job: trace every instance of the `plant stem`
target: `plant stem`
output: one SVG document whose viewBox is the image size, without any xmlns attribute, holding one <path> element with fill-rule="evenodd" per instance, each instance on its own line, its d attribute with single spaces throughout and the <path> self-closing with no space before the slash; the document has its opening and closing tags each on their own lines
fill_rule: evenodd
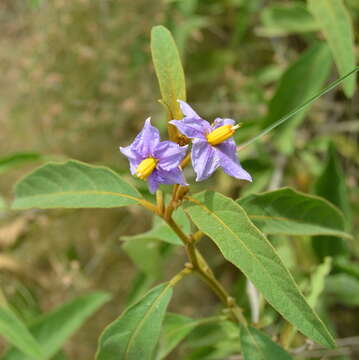
<svg viewBox="0 0 359 360">
<path fill-rule="evenodd" d="M 219 281 L 216 278 L 214 274 L 200 252 L 196 249 L 195 244 L 192 238 L 184 233 L 173 219 L 174 218 L 170 217 L 164 219 L 167 223 L 179 237 L 185 246 L 187 253 L 189 259 L 193 267 L 193 270 L 197 272 L 205 283 L 208 285 L 226 307 L 230 309 L 232 316 L 236 321 L 246 324 L 246 320 L 242 314 L 242 311 L 237 305 L 234 298 L 229 295 L 229 294 Z"/>
<path fill-rule="evenodd" d="M 185 266 L 184 269 L 183 269 L 173 277 L 171 278 L 169 282 L 170 286 L 174 286 L 181 280 L 186 276 L 190 274 L 193 270 L 194 269 L 190 266 Z"/>
</svg>

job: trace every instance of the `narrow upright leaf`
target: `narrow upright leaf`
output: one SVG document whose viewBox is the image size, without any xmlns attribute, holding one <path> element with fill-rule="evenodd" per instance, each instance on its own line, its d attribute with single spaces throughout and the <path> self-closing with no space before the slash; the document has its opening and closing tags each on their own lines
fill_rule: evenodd
<svg viewBox="0 0 359 360">
<path fill-rule="evenodd" d="M 106 328 L 100 338 L 96 358 L 96 360 L 151 360 L 159 337 L 164 316 L 173 291 L 171 283 L 164 283 L 154 288 L 143 297 L 140 301 L 126 309 L 123 314 Z"/>
<path fill-rule="evenodd" d="M 330 47 L 338 69 L 340 74 L 343 75 L 352 70 L 356 64 L 355 58 L 354 35 L 352 21 L 350 15 L 345 6 L 343 0 L 308 0 L 308 8 L 318 23 Z M 344 84 L 344 89 L 347 96 L 350 97 L 354 94 L 356 81 L 355 76 L 353 76 L 345 80 Z"/>
<path fill-rule="evenodd" d="M 44 359 L 40 346 L 26 327 L 18 317 L 8 308 L 1 306 L 0 309 L 0 334 L 6 338 L 10 343 L 21 351 L 22 356 L 28 356 L 29 359 L 36 359 L 34 360 Z"/>
<path fill-rule="evenodd" d="M 304 334 L 315 341 L 325 346 L 334 347 L 334 342 L 328 330 L 316 314 L 310 307 L 296 285 L 294 280 L 271 244 L 265 237 L 252 223 L 243 209 L 237 203 L 221 194 L 207 191 L 197 194 L 185 203 L 185 209 L 199 229 L 209 236 L 217 245 L 225 258 L 239 268 L 254 284 L 272 306 L 285 318 L 300 330 Z"/>
<path fill-rule="evenodd" d="M 180 119 L 183 117 L 177 99 L 186 100 L 186 93 L 184 72 L 182 66 L 178 50 L 170 31 L 163 26 L 159 25 L 152 28 L 151 37 L 151 51 L 153 61 L 160 87 L 162 101 L 168 110 L 170 119 Z M 169 124 L 171 129 L 170 133 L 174 133 L 175 127 Z"/>
<path fill-rule="evenodd" d="M 322 172 L 316 182 L 314 188 L 316 194 L 323 197 L 343 211 L 347 219 L 345 225 L 347 231 L 350 227 L 350 220 L 351 214 L 350 205 L 347 192 L 345 180 L 345 175 L 338 158 L 334 144 L 330 144 L 327 154 L 327 159 L 324 165 Z M 348 249 L 344 240 L 342 239 L 343 235 L 339 234 L 331 234 L 337 237 L 329 236 L 317 236 L 312 239 L 313 247 L 318 257 L 322 259 L 327 256 L 335 257 L 345 255 L 348 253 Z"/>
<path fill-rule="evenodd" d="M 30 331 L 34 337 L 39 343 L 44 354 L 44 359 L 49 359 L 57 353 L 71 335 L 76 332 L 85 321 L 102 305 L 110 299 L 107 294 L 98 292 L 79 297 L 58 308 L 51 312 L 46 314 L 39 318 L 34 324 L 30 326 Z M 3 360 L 27 360 L 31 359 L 20 352 L 16 349 L 10 349 L 5 355 Z"/>
<path fill-rule="evenodd" d="M 323 198 L 299 192 L 289 188 L 282 188 L 277 190 L 257 194 L 253 194 L 237 200 L 238 204 L 242 206 L 247 213 L 249 217 L 260 230 L 268 234 L 299 235 L 331 235 L 342 236 L 346 238 L 351 238 L 352 236 L 345 232 L 345 220 L 343 214 L 334 206 Z"/>
<path fill-rule="evenodd" d="M 255 328 L 250 326 L 245 326 L 241 325 L 240 328 L 241 333 L 240 336 L 240 341 L 243 354 L 244 360 L 291 360 L 292 358 L 286 351 L 277 344 L 271 340 L 268 336 L 263 333 Z"/>
<path fill-rule="evenodd" d="M 317 304 L 318 300 L 324 289 L 326 277 L 330 274 L 332 260 L 330 257 L 326 257 L 323 263 L 318 266 L 315 271 L 311 274 L 310 285 L 310 292 L 307 298 L 309 304 L 314 308 Z"/>
<path fill-rule="evenodd" d="M 142 198 L 139 192 L 111 170 L 105 167 L 99 166 L 93 166 L 77 161 L 71 160 L 64 163 L 49 163 L 35 170 L 18 182 L 15 188 L 15 200 L 12 206 L 15 209 L 42 208 L 106 208 L 124 206 L 141 202 Z"/>
<path fill-rule="evenodd" d="M 262 127 L 269 126 L 290 111 L 295 108 L 320 91 L 328 77 L 332 63 L 330 51 L 328 47 L 325 43 L 317 43 L 307 51 L 285 71 L 280 81 L 277 89 L 269 104 L 268 115 Z M 275 135 L 276 139 L 275 144 L 277 144 L 280 150 L 285 153 L 289 153 L 294 150 L 295 131 L 302 121 L 310 108 L 308 106 L 306 109 L 298 113 L 288 122 L 280 127 Z"/>
</svg>

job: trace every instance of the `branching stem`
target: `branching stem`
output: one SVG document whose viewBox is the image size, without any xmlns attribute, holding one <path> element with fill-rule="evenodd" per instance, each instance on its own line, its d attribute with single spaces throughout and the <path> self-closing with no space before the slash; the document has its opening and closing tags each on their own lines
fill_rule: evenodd
<svg viewBox="0 0 359 360">
<path fill-rule="evenodd" d="M 184 244 L 189 260 L 193 267 L 193 270 L 197 272 L 205 283 L 208 285 L 221 301 L 224 305 L 224 306 L 230 310 L 233 320 L 246 324 L 247 323 L 242 313 L 242 311 L 237 305 L 234 298 L 230 296 L 230 295 L 219 281 L 218 281 L 213 272 L 195 245 L 195 241 L 193 241 L 193 237 L 188 236 L 184 233 L 173 219 L 172 217 L 167 218 L 165 217 L 164 219 L 167 223 L 178 236 Z"/>
</svg>

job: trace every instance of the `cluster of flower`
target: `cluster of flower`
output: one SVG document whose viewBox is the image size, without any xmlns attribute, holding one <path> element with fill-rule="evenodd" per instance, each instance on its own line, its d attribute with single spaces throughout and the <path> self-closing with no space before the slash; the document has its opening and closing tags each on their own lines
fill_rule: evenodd
<svg viewBox="0 0 359 360">
<path fill-rule="evenodd" d="M 252 180 L 250 174 L 242 168 L 236 153 L 236 143 L 232 137 L 235 131 L 239 126 L 231 119 L 216 118 L 212 125 L 207 121 L 201 118 L 186 102 L 178 100 L 184 116 L 183 120 L 174 120 L 170 121 L 182 134 L 192 140 L 191 160 L 196 176 L 196 181 L 201 181 L 207 179 L 219 166 L 230 176 L 248 181 Z M 148 117 L 142 130 L 136 137 L 132 144 L 126 147 L 120 147 L 120 150 L 129 160 L 131 174 L 148 181 L 149 189 L 151 193 L 155 192 L 160 184 L 179 184 L 184 186 L 188 185 L 185 179 L 180 165 L 188 150 L 188 145 L 181 146 L 171 141 L 160 141 L 160 135 L 158 129 L 152 126 Z"/>
</svg>

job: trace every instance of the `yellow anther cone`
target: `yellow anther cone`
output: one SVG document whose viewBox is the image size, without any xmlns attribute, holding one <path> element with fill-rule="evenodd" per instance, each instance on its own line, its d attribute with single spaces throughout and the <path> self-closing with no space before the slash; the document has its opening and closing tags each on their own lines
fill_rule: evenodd
<svg viewBox="0 0 359 360">
<path fill-rule="evenodd" d="M 217 145 L 221 143 L 231 137 L 232 137 L 235 131 L 238 127 L 239 126 L 228 125 L 224 125 L 220 127 L 219 127 L 211 132 L 207 135 L 207 140 L 209 144 L 213 145 Z"/>
<path fill-rule="evenodd" d="M 143 180 L 147 179 L 148 176 L 152 173 L 156 166 L 157 162 L 157 160 L 153 158 L 150 157 L 143 160 L 138 166 L 136 170 L 136 173 L 137 177 Z"/>
</svg>

